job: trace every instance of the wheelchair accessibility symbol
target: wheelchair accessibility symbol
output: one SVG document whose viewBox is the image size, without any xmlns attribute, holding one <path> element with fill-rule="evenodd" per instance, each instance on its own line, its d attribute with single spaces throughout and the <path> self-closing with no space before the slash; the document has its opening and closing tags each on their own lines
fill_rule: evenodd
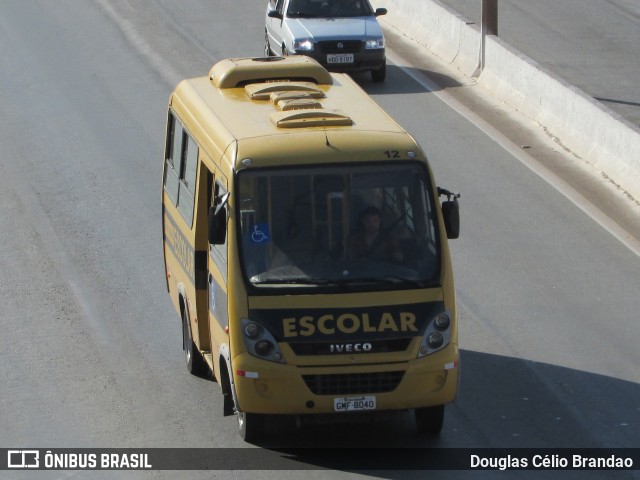
<svg viewBox="0 0 640 480">
<path fill-rule="evenodd" d="M 269 226 L 268 224 L 255 224 L 253 230 L 250 236 L 252 242 L 256 244 L 260 244 L 265 243 L 270 241 Z"/>
</svg>

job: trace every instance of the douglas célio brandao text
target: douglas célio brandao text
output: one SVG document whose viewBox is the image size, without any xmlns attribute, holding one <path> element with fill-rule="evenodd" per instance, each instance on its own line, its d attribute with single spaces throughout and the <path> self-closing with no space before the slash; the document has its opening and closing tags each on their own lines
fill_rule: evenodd
<svg viewBox="0 0 640 480">
<path fill-rule="evenodd" d="M 511 455 L 501 456 L 484 456 L 473 454 L 470 457 L 470 467 L 473 469 L 495 469 L 499 470 L 518 469 L 631 469 L 634 465 L 633 458 L 621 457 L 614 455 L 592 456 L 585 456 L 578 454 L 565 455 L 553 454 L 535 454 L 524 456 Z"/>
</svg>

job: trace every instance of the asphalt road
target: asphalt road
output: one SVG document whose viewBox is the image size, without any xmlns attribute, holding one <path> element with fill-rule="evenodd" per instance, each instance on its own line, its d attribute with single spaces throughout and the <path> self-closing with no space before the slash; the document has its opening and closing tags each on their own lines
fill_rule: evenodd
<svg viewBox="0 0 640 480">
<path fill-rule="evenodd" d="M 235 418 L 222 416 L 222 397 L 213 381 L 188 375 L 183 363 L 180 324 L 166 293 L 163 270 L 160 196 L 166 105 L 170 91 L 181 78 L 204 75 L 219 58 L 262 54 L 264 8 L 253 0 L 206 0 L 127 2 L 97 2 L 20 0 L 0 4 L 0 144 L 0 295 L 2 299 L 0 347 L 0 448 L 155 447 L 273 448 L 278 447 L 637 447 L 640 442 L 640 323 L 640 258 L 558 191 L 513 157 L 511 153 L 400 68 L 390 65 L 386 84 L 373 86 L 366 75 L 358 79 L 380 104 L 412 132 L 430 156 L 439 185 L 462 192 L 462 236 L 452 244 L 459 302 L 463 376 L 459 400 L 447 408 L 444 430 L 438 439 L 418 437 L 408 412 L 372 425 L 310 425 L 299 430 L 284 424 L 272 424 L 273 438 L 262 446 L 245 445 L 237 435 Z M 290 472 L 240 470 L 183 473 L 180 478 L 425 478 L 425 472 L 368 471 L 361 474 L 342 470 Z M 550 472 L 546 478 L 639 478 L 637 472 Z M 96 478 L 176 478 L 173 472 L 126 474 L 94 472 Z M 495 471 L 465 473 L 449 472 L 447 478 L 495 478 Z M 87 472 L 68 472 L 33 475 L 37 478 L 87 478 Z M 508 472 L 512 478 L 539 478 L 535 471 Z M 25 478 L 3 472 L 1 478 Z"/>
<path fill-rule="evenodd" d="M 640 128 L 640 94 L 637 83 L 640 73 L 640 59 L 638 47 L 640 43 L 640 3 L 636 0 L 535 0 L 498 0 L 498 34 L 505 41 L 550 71 L 576 86 L 636 126 Z M 438 0 L 461 14 L 467 19 L 480 25 L 482 0 Z"/>
</svg>

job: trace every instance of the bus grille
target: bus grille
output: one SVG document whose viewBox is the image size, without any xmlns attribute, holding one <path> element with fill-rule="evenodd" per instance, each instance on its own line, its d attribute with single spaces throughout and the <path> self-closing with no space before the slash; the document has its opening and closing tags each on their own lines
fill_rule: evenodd
<svg viewBox="0 0 640 480">
<path fill-rule="evenodd" d="M 367 394 L 391 392 L 397 387 L 403 377 L 404 371 L 394 371 L 390 372 L 359 373 L 347 374 L 307 375 L 303 375 L 303 379 L 310 390 L 317 395 L 338 395 Z"/>
</svg>

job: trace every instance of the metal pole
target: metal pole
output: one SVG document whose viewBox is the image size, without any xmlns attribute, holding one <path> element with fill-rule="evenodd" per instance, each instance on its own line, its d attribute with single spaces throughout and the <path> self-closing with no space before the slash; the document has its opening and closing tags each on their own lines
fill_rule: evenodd
<svg viewBox="0 0 640 480">
<path fill-rule="evenodd" d="M 498 35 L 498 0 L 482 0 L 481 15 L 481 53 L 480 70 L 483 71 L 485 64 L 485 57 L 486 35 Z"/>
</svg>

